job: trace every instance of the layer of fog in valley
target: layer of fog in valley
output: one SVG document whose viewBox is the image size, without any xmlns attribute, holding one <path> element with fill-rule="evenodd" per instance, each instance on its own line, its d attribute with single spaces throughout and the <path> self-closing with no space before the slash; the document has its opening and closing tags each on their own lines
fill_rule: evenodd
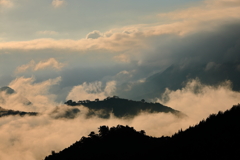
<svg viewBox="0 0 240 160">
<path fill-rule="evenodd" d="M 79 139 L 83 136 L 87 136 L 92 131 L 97 131 L 99 126 L 103 125 L 114 126 L 119 124 L 132 126 L 137 130 L 145 130 L 147 135 L 159 137 L 163 135 L 172 135 L 180 129 L 185 129 L 192 125 L 196 124 L 201 120 L 207 117 L 209 114 L 228 109 L 239 102 L 240 92 L 232 91 L 230 80 L 218 86 L 210 86 L 204 85 L 197 79 L 191 80 L 181 89 L 175 91 L 167 89 L 162 97 L 158 97 L 153 101 L 162 103 L 184 113 L 188 116 L 184 118 L 179 118 L 170 113 L 141 113 L 133 118 L 116 118 L 112 113 L 110 119 L 103 119 L 96 116 L 89 118 L 86 115 L 88 109 L 83 106 L 75 106 L 80 110 L 75 117 L 70 119 L 64 117 L 65 113 L 73 106 L 67 106 L 61 103 L 55 102 L 55 95 L 49 92 L 50 88 L 60 82 L 61 78 L 51 79 L 38 83 L 32 78 L 26 78 L 22 77 L 16 79 L 8 85 L 15 90 L 16 94 L 10 95 L 2 92 L 1 97 L 5 102 L 1 104 L 1 108 L 33 112 L 39 112 L 39 116 L 6 116 L 0 118 L 0 138 L 1 136 L 0 151 L 1 159 L 37 160 L 42 159 L 53 150 L 57 152 L 67 147 Z M 22 103 L 22 96 L 33 104 L 27 105 Z M 80 100 L 82 91 L 86 92 L 92 89 L 86 87 L 78 94 Z M 91 93 L 92 98 L 96 98 L 100 95 Z"/>
</svg>

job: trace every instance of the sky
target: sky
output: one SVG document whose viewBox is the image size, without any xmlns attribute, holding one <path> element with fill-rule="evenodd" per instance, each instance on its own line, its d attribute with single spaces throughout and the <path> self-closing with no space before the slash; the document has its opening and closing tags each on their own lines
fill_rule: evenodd
<svg viewBox="0 0 240 160">
<path fill-rule="evenodd" d="M 0 50 L 0 86 L 7 86 L 9 83 L 17 78 L 24 77 L 26 78 L 33 77 L 36 83 L 59 77 L 62 78 L 58 85 L 52 88 L 52 92 L 58 93 L 56 100 L 60 102 L 65 101 L 70 91 L 76 86 L 83 85 L 84 82 L 89 83 L 101 82 L 103 89 L 108 82 L 114 81 L 118 90 L 123 83 L 130 83 L 128 86 L 142 82 L 151 75 L 164 70 L 173 64 L 181 62 L 186 64 L 190 61 L 212 62 L 217 64 L 227 60 L 238 59 L 239 35 L 239 0 L 234 0 L 228 1 L 224 0 L 188 1 L 190 0 L 178 1 L 131 1 L 66 1 L 62 0 L 46 1 L 44 0 L 39 2 L 27 0 L 20 1 L 14 0 L 0 0 L 1 11 Z M 114 93 L 116 94 L 125 95 L 121 92 Z M 227 52 L 233 52 L 231 56 Z"/>
<path fill-rule="evenodd" d="M 0 139 L 0 159 L 19 159 L 38 160 L 51 153 L 52 150 L 59 151 L 68 146 L 93 130 L 97 131 L 100 125 L 107 125 L 128 124 L 139 130 L 145 130 L 147 134 L 152 136 L 171 135 L 179 129 L 184 129 L 213 113 L 228 109 L 233 105 L 239 103 L 240 94 L 238 89 L 232 89 L 240 74 L 240 0 L 151 0 L 147 1 L 139 0 L 103 0 L 99 1 L 95 0 L 0 0 L 0 87 L 8 86 L 14 89 L 17 94 L 12 96 L 1 93 L 0 97 L 5 98 L 5 103 L 0 106 L 7 109 L 38 112 L 43 113 L 36 118 L 27 116 L 23 118 L 15 116 L 0 118 L 0 137 L 5 137 Z M 96 98 L 103 99 L 109 96 L 117 95 L 129 99 L 138 97 L 158 87 L 165 89 L 163 94 L 152 94 L 149 100 L 162 103 L 187 114 L 190 118 L 180 120 L 171 115 L 142 113 L 131 120 L 119 119 L 113 116 L 109 119 L 105 120 L 95 117 L 86 120 L 85 114 L 88 110 L 83 106 L 79 106 L 83 112 L 76 118 L 72 120 L 64 119 L 55 119 L 52 113 L 56 107 L 60 107 L 58 114 L 62 114 L 66 111 L 63 102 L 70 99 L 77 101 L 87 99 L 92 100 Z M 192 79 L 183 80 L 173 76 L 178 73 L 184 73 L 189 70 L 193 73 L 199 73 Z M 168 83 L 160 81 L 153 85 L 152 77 L 157 77 L 161 75 L 169 75 Z M 25 97 L 34 104 L 32 107 L 21 104 L 20 97 Z M 218 84 L 205 83 L 203 76 L 208 77 L 208 81 L 219 79 Z M 177 82 L 182 84 L 176 88 L 172 88 L 166 84 Z M 221 69 L 230 65 L 225 71 Z M 62 137 L 71 137 L 66 140 Z"/>
</svg>

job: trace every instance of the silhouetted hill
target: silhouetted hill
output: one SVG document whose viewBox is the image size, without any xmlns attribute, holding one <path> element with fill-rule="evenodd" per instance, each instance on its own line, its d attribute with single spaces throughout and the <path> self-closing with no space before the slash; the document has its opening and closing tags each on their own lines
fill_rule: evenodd
<svg viewBox="0 0 240 160">
<path fill-rule="evenodd" d="M 184 131 L 181 130 L 171 137 L 166 137 L 156 138 L 145 135 L 145 131 L 137 131 L 131 127 L 118 125 L 117 127 L 108 128 L 107 126 L 100 126 L 98 135 L 92 132 L 87 137 L 83 137 L 78 141 L 69 147 L 63 150 L 58 153 L 52 152 L 52 155 L 47 156 L 44 160 L 85 160 L 106 159 L 104 160 L 121 159 L 127 160 L 134 159 L 192 159 L 196 160 L 209 159 L 239 159 L 240 147 L 240 104 L 223 113 L 214 114 L 210 115 L 207 119 L 202 121 L 194 127 L 191 127 Z"/>
<path fill-rule="evenodd" d="M 64 103 L 71 106 L 83 105 L 90 109 L 89 116 L 98 114 L 97 115 L 103 118 L 109 118 L 110 116 L 110 112 L 111 112 L 117 117 L 131 117 L 135 116 L 141 112 L 141 111 L 145 111 L 150 113 L 157 112 L 172 113 L 178 116 L 185 116 L 182 113 L 169 107 L 163 105 L 159 103 L 151 103 L 145 102 L 144 98 L 140 101 L 134 101 L 126 99 L 123 99 L 116 96 L 112 96 L 114 97 L 108 97 L 100 102 L 99 98 L 94 101 L 87 100 L 75 102 L 71 100 L 70 100 Z"/>
<path fill-rule="evenodd" d="M 28 112 L 20 111 L 8 110 L 1 107 L 0 108 L 0 117 L 7 116 L 13 116 L 17 115 L 22 116 L 28 115 L 29 116 L 35 116 L 39 113 L 35 112 Z"/>
</svg>

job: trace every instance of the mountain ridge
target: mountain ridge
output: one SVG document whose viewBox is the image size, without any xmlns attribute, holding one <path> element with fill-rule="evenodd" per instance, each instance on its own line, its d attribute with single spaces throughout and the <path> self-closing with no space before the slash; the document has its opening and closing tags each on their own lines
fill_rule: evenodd
<svg viewBox="0 0 240 160">
<path fill-rule="evenodd" d="M 82 105 L 89 109 L 89 113 L 88 116 L 95 115 L 97 115 L 94 113 L 98 113 L 98 115 L 102 118 L 108 118 L 110 117 L 110 113 L 112 113 L 117 117 L 133 117 L 137 115 L 141 112 L 156 113 L 162 112 L 163 113 L 171 113 L 177 116 L 182 117 L 187 116 L 182 113 L 181 112 L 171 108 L 158 103 L 147 102 L 143 99 L 140 101 L 135 101 L 127 99 L 119 98 L 118 96 L 114 96 L 112 97 L 108 97 L 102 100 L 96 99 L 94 101 L 86 100 L 82 100 L 77 102 L 70 100 L 64 103 L 67 105 L 73 106 L 77 106 Z M 101 111 L 101 113 L 98 112 Z"/>
<path fill-rule="evenodd" d="M 234 106 L 230 109 L 224 112 L 219 112 L 216 114 L 212 114 L 205 120 L 200 121 L 199 124 L 190 127 L 184 131 L 180 130 L 170 137 L 165 137 L 163 136 L 158 138 L 145 135 L 145 130 L 137 131 L 132 127 L 119 125 L 115 127 L 100 126 L 99 130 L 99 134 L 92 132 L 86 137 L 82 137 L 80 140 L 68 147 L 58 153 L 52 152 L 52 155 L 45 157 L 45 160 L 73 160 L 82 159 L 80 160 L 103 159 L 107 160 L 114 159 L 128 159 L 126 160 L 135 159 L 154 159 L 158 158 L 165 159 L 195 159 L 199 160 L 206 159 L 234 159 L 239 158 L 239 153 L 240 149 L 239 145 L 240 141 L 240 104 Z"/>
</svg>

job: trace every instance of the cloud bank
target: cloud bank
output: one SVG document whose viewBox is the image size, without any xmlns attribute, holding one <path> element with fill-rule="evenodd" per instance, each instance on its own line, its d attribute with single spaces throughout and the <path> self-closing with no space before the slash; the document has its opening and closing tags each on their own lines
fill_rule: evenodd
<svg viewBox="0 0 240 160">
<path fill-rule="evenodd" d="M 217 29 L 218 27 L 227 23 L 233 23 L 240 20 L 240 15 L 240 5 L 238 0 L 234 1 L 221 1 L 209 0 L 200 5 L 196 7 L 192 7 L 183 10 L 160 14 L 159 15 L 160 18 L 165 20 L 170 19 L 172 20 L 166 24 L 161 24 L 157 23 L 153 24 L 143 24 L 128 26 L 121 28 L 116 28 L 111 30 L 112 34 L 108 36 L 103 37 L 104 33 L 102 33 L 96 30 L 87 34 L 86 39 L 73 40 L 69 39 L 58 40 L 52 39 L 37 39 L 28 41 L 12 42 L 0 42 L 0 48 L 5 49 L 29 50 L 54 49 L 64 49 L 77 50 L 81 51 L 91 49 L 101 49 L 113 51 L 123 51 L 130 48 L 135 47 L 145 47 L 144 42 L 150 37 L 158 36 L 168 34 L 174 34 L 180 36 L 186 36 L 186 35 L 201 31 L 212 31 Z M 56 7 L 61 6 L 65 1 L 55 0 L 51 3 Z M 111 32 L 107 31 L 106 35 Z M 99 37 L 102 37 L 100 40 Z"/>
</svg>

